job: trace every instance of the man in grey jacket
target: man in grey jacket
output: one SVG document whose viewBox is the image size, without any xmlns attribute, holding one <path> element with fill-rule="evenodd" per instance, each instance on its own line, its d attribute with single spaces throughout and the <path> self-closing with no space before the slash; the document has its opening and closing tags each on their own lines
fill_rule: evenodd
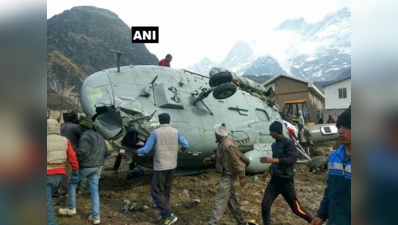
<svg viewBox="0 0 398 225">
<path fill-rule="evenodd" d="M 98 185 L 103 163 L 108 152 L 104 138 L 93 130 L 93 123 L 90 117 L 86 117 L 80 121 L 80 128 L 82 133 L 76 153 L 80 168 L 79 173 L 75 174 L 73 172 L 68 185 L 68 195 L 69 199 L 67 208 L 59 209 L 59 213 L 62 215 L 76 215 L 76 187 L 80 180 L 86 177 L 88 178 L 92 203 L 92 213 L 88 220 L 94 224 L 100 224 L 100 201 L 98 191 Z"/>
<path fill-rule="evenodd" d="M 144 147 L 138 150 L 138 154 L 148 154 L 153 148 L 155 149 L 154 164 L 154 170 L 152 186 L 152 197 L 160 212 L 157 220 L 162 220 L 164 225 L 169 225 L 175 223 L 178 218 L 170 212 L 169 205 L 170 195 L 172 183 L 177 165 L 177 161 L 179 146 L 180 145 L 185 149 L 189 149 L 189 144 L 179 131 L 169 125 L 170 121 L 170 116 L 166 112 L 158 115 L 160 127 L 152 132 Z"/>
</svg>

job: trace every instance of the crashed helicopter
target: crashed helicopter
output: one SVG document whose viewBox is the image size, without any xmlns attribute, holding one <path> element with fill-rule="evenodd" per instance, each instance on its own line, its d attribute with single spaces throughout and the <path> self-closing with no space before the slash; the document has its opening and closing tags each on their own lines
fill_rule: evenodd
<svg viewBox="0 0 398 225">
<path fill-rule="evenodd" d="M 167 113 L 171 115 L 171 125 L 180 131 L 191 145 L 188 150 L 179 152 L 177 170 L 184 174 L 191 174 L 214 169 L 213 165 L 204 165 L 203 160 L 214 153 L 217 148 L 214 133 L 214 126 L 221 123 L 225 123 L 229 130 L 229 136 L 237 145 L 239 149 L 251 162 L 247 169 L 248 173 L 259 173 L 266 170 L 271 164 L 263 164 L 259 161 L 260 157 L 272 157 L 271 145 L 274 141 L 268 130 L 270 124 L 274 121 L 283 122 L 278 111 L 278 106 L 271 100 L 272 90 L 267 90 L 260 84 L 222 68 L 212 68 L 208 77 L 182 69 L 154 66 L 120 66 L 95 73 L 87 78 L 82 85 L 80 97 L 83 110 L 86 115 L 94 118 L 97 131 L 107 139 L 114 149 L 125 155 L 128 161 L 134 161 L 139 167 L 152 168 L 154 152 L 143 156 L 134 155 L 133 151 L 143 146 L 153 130 L 159 127 L 156 114 Z M 338 139 L 337 128 L 332 124 L 306 126 L 312 134 L 314 143 Z M 318 158 L 313 160 L 301 149 L 297 149 L 308 159 L 307 164 L 312 168 L 325 159 Z M 289 136 L 287 129 L 284 125 L 284 135 Z"/>
</svg>

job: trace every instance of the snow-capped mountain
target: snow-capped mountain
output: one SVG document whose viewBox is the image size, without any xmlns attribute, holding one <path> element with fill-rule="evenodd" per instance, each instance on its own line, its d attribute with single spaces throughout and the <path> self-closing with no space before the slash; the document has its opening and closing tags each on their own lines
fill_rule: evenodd
<svg viewBox="0 0 398 225">
<path fill-rule="evenodd" d="M 320 22 L 313 24 L 307 24 L 302 18 L 294 20 L 287 20 L 275 29 L 277 31 L 283 30 L 288 31 L 293 31 L 300 35 L 302 40 L 294 46 L 293 46 L 287 51 L 295 51 L 298 53 L 293 57 L 289 59 L 290 65 L 289 71 L 293 75 L 298 76 L 308 80 L 317 81 L 333 80 L 345 70 L 351 66 L 351 13 L 348 8 L 343 8 L 335 13 L 329 14 Z M 296 49 L 305 48 L 305 46 L 315 46 L 311 53 L 300 53 Z"/>
<path fill-rule="evenodd" d="M 273 30 L 275 31 L 279 31 L 283 30 L 290 31 L 294 31 L 300 33 L 309 25 L 307 23 L 302 16 L 299 18 L 293 19 L 289 19 L 285 21 Z"/>
<path fill-rule="evenodd" d="M 216 67 L 216 66 L 225 68 L 235 72 L 240 69 L 250 64 L 254 59 L 254 54 L 249 44 L 241 41 L 238 41 L 231 49 L 225 58 L 221 63 L 217 63 L 212 61 L 206 57 L 197 63 L 194 64 L 187 68 L 189 70 L 203 75 L 208 76 L 210 71 L 212 67 Z"/>
<path fill-rule="evenodd" d="M 323 20 L 313 24 L 309 24 L 302 18 L 293 19 L 289 19 L 285 21 L 273 30 L 276 31 L 293 31 L 301 35 L 302 38 L 306 41 L 321 41 L 327 39 L 335 39 L 341 36 L 346 38 L 347 34 L 351 34 L 351 11 L 347 8 L 342 8 L 342 9 L 334 13 L 325 16 Z M 350 39 L 345 40 L 350 43 Z"/>
<path fill-rule="evenodd" d="M 195 64 L 187 68 L 188 70 L 207 76 L 209 76 L 209 72 L 212 68 L 217 66 L 217 63 L 212 61 L 206 57 L 202 59 L 202 60 Z"/>
<path fill-rule="evenodd" d="M 340 50 L 335 48 L 327 48 L 319 50 L 314 54 L 309 55 L 301 55 L 295 58 L 291 67 L 290 70 L 292 74 L 309 80 L 316 81 L 322 81 L 333 80 L 340 74 L 348 68 L 351 67 L 351 54 Z"/>
<path fill-rule="evenodd" d="M 336 44 L 346 46 L 351 43 L 350 37 L 351 33 L 351 13 L 349 9 L 344 8 L 334 13 L 330 14 L 326 16 L 323 20 L 317 23 L 313 24 L 308 24 L 306 28 L 300 34 L 305 37 L 310 41 L 317 41 L 330 40 Z"/>
<path fill-rule="evenodd" d="M 316 23 L 307 23 L 304 18 L 289 19 L 283 22 L 272 31 L 262 38 L 258 37 L 250 44 L 240 41 L 235 44 L 222 62 L 216 65 L 233 71 L 239 74 L 252 75 L 270 75 L 289 74 L 313 81 L 322 81 L 333 80 L 345 70 L 351 66 L 351 11 L 345 7 L 338 11 L 325 16 L 324 19 Z M 197 72 L 204 71 L 200 68 L 194 67 L 193 71 Z M 208 64 L 204 63 L 204 67 Z"/>
<path fill-rule="evenodd" d="M 236 71 L 240 69 L 240 68 L 249 64 L 254 60 L 254 54 L 249 44 L 241 41 L 238 41 L 229 52 L 225 59 L 221 62 L 220 66 L 226 68 L 235 72 Z"/>
<path fill-rule="evenodd" d="M 235 71 L 239 74 L 248 75 L 269 75 L 274 76 L 282 74 L 288 74 L 281 67 L 276 59 L 270 56 L 263 56 L 258 58 L 254 61 L 248 65 L 246 66 L 241 67 L 238 71 Z"/>
</svg>

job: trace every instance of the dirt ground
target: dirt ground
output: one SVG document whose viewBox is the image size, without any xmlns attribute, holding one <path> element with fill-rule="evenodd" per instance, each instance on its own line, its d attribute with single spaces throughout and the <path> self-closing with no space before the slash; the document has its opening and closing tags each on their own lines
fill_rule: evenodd
<svg viewBox="0 0 398 225">
<path fill-rule="evenodd" d="M 130 180 L 126 179 L 128 167 L 127 163 L 122 164 L 119 174 L 115 174 L 111 171 L 114 161 L 114 157 L 109 157 L 105 163 L 100 184 L 101 218 L 101 224 L 110 225 L 128 225 L 132 224 L 145 225 L 149 225 L 158 213 L 158 211 L 151 197 L 151 176 L 150 174 Z M 217 186 L 221 176 L 215 172 L 200 174 L 202 175 L 179 177 L 175 178 L 170 203 L 172 212 L 179 218 L 175 225 L 200 225 L 207 224 L 212 212 L 212 202 L 217 190 Z M 327 175 L 326 171 L 320 171 L 316 173 L 309 172 L 308 168 L 304 165 L 295 165 L 296 174 L 295 181 L 297 194 L 300 202 L 305 209 L 315 215 L 321 201 L 326 183 Z M 248 182 L 247 187 L 241 188 L 236 182 L 237 197 L 241 205 L 246 219 L 254 219 L 257 223 L 262 224 L 261 215 L 261 203 L 266 184 Z M 54 210 L 58 223 L 66 225 L 76 224 L 83 225 L 90 224 L 88 220 L 91 210 L 91 202 L 89 194 L 77 195 L 77 215 L 70 217 L 63 217 L 58 214 L 58 209 L 67 205 L 67 198 L 62 198 L 54 199 Z M 307 223 L 292 213 L 290 209 L 280 195 L 272 207 L 272 220 L 274 225 L 299 225 Z M 121 210 L 124 206 L 124 199 L 128 200 L 138 208 L 147 205 L 149 209 L 141 211 L 122 213 Z M 222 224 L 227 225 L 237 224 L 228 210 L 222 220 Z M 201 199 L 199 204 L 194 203 L 193 199 Z M 249 175 L 246 179 L 252 179 L 254 175 Z M 188 191 L 189 197 L 184 191 Z"/>
<path fill-rule="evenodd" d="M 127 181 L 128 164 L 123 160 L 118 175 L 112 172 L 115 156 L 108 158 L 104 164 L 100 186 L 101 218 L 101 224 L 112 225 L 151 225 L 158 211 L 151 197 L 151 174 L 147 172 L 145 176 L 135 178 Z M 178 177 L 174 179 L 170 205 L 172 212 L 179 218 L 175 225 L 197 225 L 207 224 L 212 213 L 212 205 L 213 199 L 216 194 L 220 175 L 215 172 L 200 174 L 201 175 Z M 306 165 L 295 165 L 295 185 L 298 198 L 303 208 L 315 216 L 323 195 L 327 177 L 327 171 L 310 172 Z M 262 224 L 261 211 L 261 203 L 266 185 L 269 179 L 264 183 L 250 182 L 256 175 L 247 175 L 247 185 L 242 189 L 236 181 L 237 197 L 246 219 Z M 70 217 L 63 217 L 57 213 L 59 208 L 67 205 L 67 198 L 58 198 L 53 201 L 56 219 L 60 225 L 90 225 L 88 218 L 91 212 L 91 200 L 89 194 L 77 195 L 77 215 Z M 280 195 L 272 206 L 272 225 L 303 225 L 308 223 L 292 213 L 289 207 Z M 310 149 L 313 157 L 320 155 L 328 156 L 333 149 L 337 149 L 340 143 L 336 142 L 326 142 L 321 144 L 317 144 Z M 123 213 L 124 200 L 128 200 L 137 208 L 148 206 L 147 210 Z M 235 225 L 236 223 L 230 212 L 227 210 L 222 220 L 222 225 Z M 194 199 L 200 199 L 200 204 L 194 203 Z"/>
</svg>

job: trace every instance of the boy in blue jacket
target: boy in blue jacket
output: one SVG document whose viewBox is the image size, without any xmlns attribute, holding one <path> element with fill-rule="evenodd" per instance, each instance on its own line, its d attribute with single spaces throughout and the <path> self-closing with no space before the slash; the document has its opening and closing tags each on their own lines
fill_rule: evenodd
<svg viewBox="0 0 398 225">
<path fill-rule="evenodd" d="M 328 169 L 329 171 L 327 185 L 324 196 L 317 214 L 317 217 L 312 221 L 311 225 L 320 225 L 324 223 L 324 221 L 328 220 L 328 225 L 351 225 L 351 109 L 346 109 L 341 115 L 337 121 L 336 125 L 338 126 L 339 140 L 343 145 L 331 154 L 328 160 Z"/>
</svg>

